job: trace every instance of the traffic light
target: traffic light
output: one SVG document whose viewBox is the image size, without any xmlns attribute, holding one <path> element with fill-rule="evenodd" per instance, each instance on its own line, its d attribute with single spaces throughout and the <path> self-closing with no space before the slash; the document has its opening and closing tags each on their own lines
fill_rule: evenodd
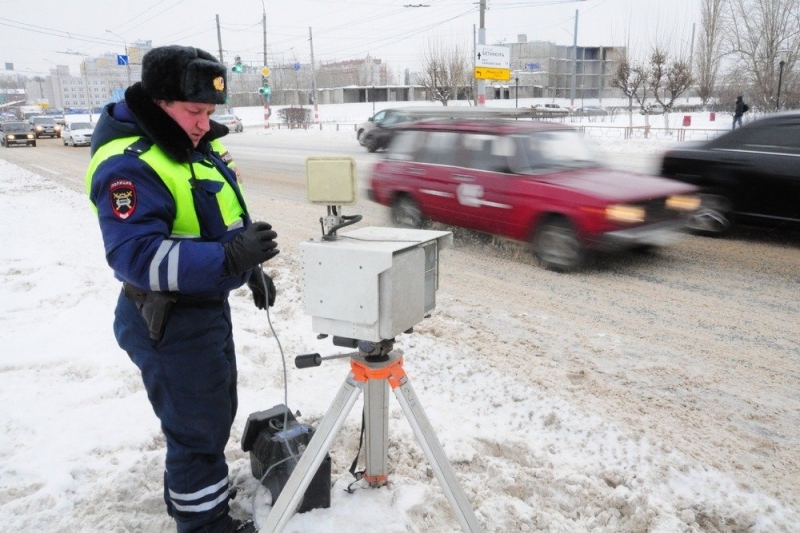
<svg viewBox="0 0 800 533">
<path fill-rule="evenodd" d="M 268 80 L 265 76 L 262 80 L 262 87 L 260 87 L 259 92 L 263 96 L 267 103 L 269 103 L 271 99 L 271 88 L 269 84 Z"/>
<path fill-rule="evenodd" d="M 236 56 L 234 62 L 234 66 L 233 64 L 232 71 L 235 73 L 242 73 L 243 69 L 242 63 L 240 57 L 241 56 Z"/>
</svg>

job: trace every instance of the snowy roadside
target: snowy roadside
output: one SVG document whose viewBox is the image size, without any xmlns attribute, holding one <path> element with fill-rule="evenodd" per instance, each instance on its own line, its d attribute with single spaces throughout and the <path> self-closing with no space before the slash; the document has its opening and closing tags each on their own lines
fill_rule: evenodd
<svg viewBox="0 0 800 533">
<path fill-rule="evenodd" d="M 134 366 L 116 346 L 110 327 L 118 287 L 104 261 L 99 233 L 85 197 L 0 160 L 0 221 L 5 229 L 0 258 L 0 305 L 4 346 L 0 374 L 0 422 L 4 429 L 0 442 L 0 519 L 8 530 L 87 531 L 169 531 L 173 529 L 164 512 L 161 491 L 163 441 Z M 671 444 L 646 433 L 632 433 L 606 420 L 598 413 L 572 404 L 494 367 L 481 353 L 481 340 L 452 313 L 437 312 L 411 335 L 397 339 L 407 361 L 405 368 L 479 518 L 487 531 L 587 531 L 610 532 L 743 531 L 764 532 L 800 530 L 800 516 L 769 495 L 741 486 L 721 471 L 677 451 Z M 358 403 L 332 447 L 333 473 L 332 507 L 293 517 L 287 532 L 405 531 L 448 532 L 458 529 L 447 503 L 395 400 L 391 400 L 389 460 L 392 486 L 378 490 L 361 490 L 350 496 L 342 490 L 352 479 L 346 471 L 356 451 L 360 419 Z M 256 313 L 245 290 L 239 290 L 232 298 L 240 371 L 240 408 L 228 452 L 232 480 L 240 489 L 233 512 L 248 515 L 257 484 L 238 442 L 248 414 L 283 402 L 280 354 L 262 313 Z M 281 294 L 271 316 L 288 361 L 289 405 L 313 425 L 319 421 L 348 371 L 345 364 L 332 362 L 311 370 L 297 370 L 290 364 L 293 354 L 312 352 L 336 353 L 329 341 L 316 341 L 301 304 L 301 266 L 295 255 L 282 254 L 271 265 Z M 630 339 L 613 339 L 614 349 L 623 350 Z M 444 293 L 439 306 L 444 310 L 453 297 Z M 566 324 L 562 328 L 580 330 L 581 324 Z"/>
</svg>

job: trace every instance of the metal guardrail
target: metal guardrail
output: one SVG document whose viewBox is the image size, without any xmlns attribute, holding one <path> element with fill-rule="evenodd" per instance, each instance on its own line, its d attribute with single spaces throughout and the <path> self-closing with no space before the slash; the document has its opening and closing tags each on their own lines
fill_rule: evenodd
<svg viewBox="0 0 800 533">
<path fill-rule="evenodd" d="M 570 124 L 590 138 L 615 139 L 625 140 L 632 139 L 643 139 L 670 140 L 679 142 L 688 141 L 701 141 L 710 140 L 730 130 L 726 128 L 715 129 L 686 127 L 664 128 L 658 128 L 650 126 L 618 126 L 587 124 Z M 295 129 L 329 131 L 349 131 L 356 132 L 359 123 L 327 122 L 301 124 L 269 123 L 269 129 Z"/>
</svg>

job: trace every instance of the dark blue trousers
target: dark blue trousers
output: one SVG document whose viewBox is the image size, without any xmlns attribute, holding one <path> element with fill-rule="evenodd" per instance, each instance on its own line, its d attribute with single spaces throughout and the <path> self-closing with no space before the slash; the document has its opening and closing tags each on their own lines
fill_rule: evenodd
<svg viewBox="0 0 800 533">
<path fill-rule="evenodd" d="M 114 331 L 120 347 L 125 350 L 140 370 L 149 399 L 161 425 L 167 444 L 164 492 L 169 514 L 176 520 L 178 533 L 221 533 L 231 520 L 228 515 L 228 471 L 224 451 L 237 408 L 237 376 L 230 310 L 227 300 L 197 303 L 177 302 L 173 308 L 162 340 L 157 342 L 149 338 L 147 327 L 133 302 L 120 294 L 115 314 Z"/>
</svg>

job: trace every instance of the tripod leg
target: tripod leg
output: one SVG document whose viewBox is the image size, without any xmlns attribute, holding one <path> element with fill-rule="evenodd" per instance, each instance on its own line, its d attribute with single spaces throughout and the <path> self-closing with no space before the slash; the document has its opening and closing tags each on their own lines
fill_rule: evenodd
<svg viewBox="0 0 800 533">
<path fill-rule="evenodd" d="M 281 532 L 297 508 L 306 490 L 317 471 L 337 434 L 363 388 L 363 383 L 356 381 L 351 373 L 346 379 L 324 417 L 281 492 L 270 511 L 264 526 L 260 530 L 277 533 Z"/>
<path fill-rule="evenodd" d="M 388 440 L 388 411 L 389 387 L 386 379 L 368 379 L 364 395 L 365 423 L 365 470 L 362 477 L 374 487 L 384 485 L 388 478 L 387 452 Z"/>
<path fill-rule="evenodd" d="M 477 519 L 465 494 L 459 484 L 441 445 L 407 377 L 403 377 L 399 387 L 394 388 L 395 394 L 411 426 L 420 445 L 429 461 L 463 531 L 473 533 L 482 532 L 482 528 Z"/>
</svg>

